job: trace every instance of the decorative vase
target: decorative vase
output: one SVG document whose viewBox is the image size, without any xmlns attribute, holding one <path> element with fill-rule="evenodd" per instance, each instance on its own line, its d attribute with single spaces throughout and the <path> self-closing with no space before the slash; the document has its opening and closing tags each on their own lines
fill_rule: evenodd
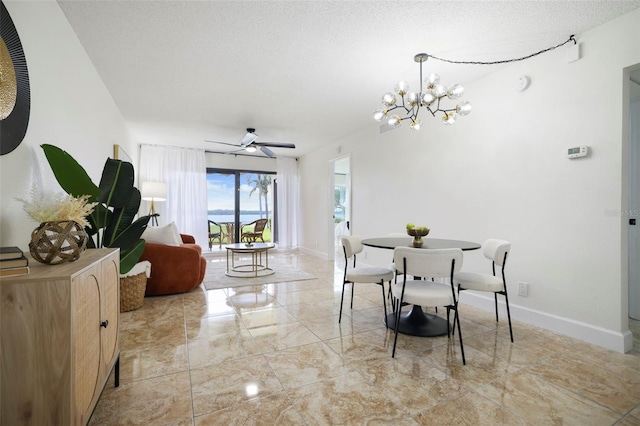
<svg viewBox="0 0 640 426">
<path fill-rule="evenodd" d="M 430 231 L 428 228 L 424 227 L 422 228 L 411 228 L 407 229 L 407 234 L 414 237 L 412 242 L 414 247 L 418 248 L 422 247 L 423 243 L 422 237 L 428 235 Z"/>
<path fill-rule="evenodd" d="M 29 244 L 29 250 L 34 259 L 42 263 L 54 265 L 65 262 L 71 262 L 77 260 L 85 249 L 88 240 L 88 236 L 84 229 L 75 221 L 51 221 L 42 223 L 31 233 L 31 240 Z"/>
</svg>

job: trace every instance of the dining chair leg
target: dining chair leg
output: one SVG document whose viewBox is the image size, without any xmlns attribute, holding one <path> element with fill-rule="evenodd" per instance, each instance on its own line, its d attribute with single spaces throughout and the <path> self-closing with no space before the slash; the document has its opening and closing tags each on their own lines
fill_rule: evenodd
<svg viewBox="0 0 640 426">
<path fill-rule="evenodd" d="M 507 310 L 508 320 L 509 325 L 511 342 L 513 343 L 514 341 L 512 327 L 511 321 L 509 304 L 508 295 L 506 291 L 504 293 L 506 306 Z"/>
<path fill-rule="evenodd" d="M 382 297 L 384 309 L 384 314 L 386 319 L 387 313 L 387 308 L 385 295 L 384 286 L 384 280 L 381 280 Z"/>
<path fill-rule="evenodd" d="M 355 290 L 355 282 L 352 282 L 351 299 L 351 303 L 350 308 L 353 309 L 353 301 Z"/>
<path fill-rule="evenodd" d="M 455 338 L 456 324 L 458 313 L 456 308 L 454 315 L 453 323 L 452 328 L 452 333 Z"/>
<path fill-rule="evenodd" d="M 465 356 L 461 331 L 459 315 L 457 313 L 457 306 L 454 308 L 456 312 L 454 320 L 457 321 L 459 339 L 460 343 L 461 352 L 463 363 L 463 365 L 466 365 L 466 361 Z"/>
<path fill-rule="evenodd" d="M 401 308 L 402 304 L 400 300 L 396 299 L 395 304 L 397 308 L 395 314 L 395 327 L 394 332 L 395 332 L 393 348 L 392 353 L 392 358 L 395 358 L 395 354 L 397 342 L 398 334 L 399 323 L 401 314 Z"/>
<path fill-rule="evenodd" d="M 494 297 L 495 309 L 496 322 L 498 322 L 499 321 L 498 316 L 498 306 L 497 297 L 498 293 L 494 293 Z"/>
<path fill-rule="evenodd" d="M 455 336 L 456 325 L 457 315 L 458 317 L 458 312 L 457 308 L 456 308 L 454 316 L 452 332 L 454 335 Z M 460 294 L 460 286 L 458 283 L 457 290 L 457 294 L 458 296 L 457 300 L 459 300 Z"/>
<path fill-rule="evenodd" d="M 345 282 L 343 282 L 342 289 L 341 303 L 340 308 L 339 319 L 339 323 L 341 323 L 341 318 L 343 309 L 343 305 L 344 293 L 345 287 L 347 283 Z"/>
</svg>

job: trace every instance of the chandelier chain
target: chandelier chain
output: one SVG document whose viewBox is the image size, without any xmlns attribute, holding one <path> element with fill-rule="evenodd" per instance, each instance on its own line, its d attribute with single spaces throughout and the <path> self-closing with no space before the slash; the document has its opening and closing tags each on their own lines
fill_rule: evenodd
<svg viewBox="0 0 640 426">
<path fill-rule="evenodd" d="M 456 64 L 481 65 L 490 65 L 508 63 L 520 61 L 530 58 L 555 49 L 573 41 L 574 45 L 578 43 L 576 41 L 573 34 L 567 40 L 562 43 L 523 57 L 518 58 L 495 61 L 483 62 L 485 61 L 458 61 L 441 58 L 434 56 L 429 54 L 428 56 L 433 59 L 449 63 Z"/>
</svg>

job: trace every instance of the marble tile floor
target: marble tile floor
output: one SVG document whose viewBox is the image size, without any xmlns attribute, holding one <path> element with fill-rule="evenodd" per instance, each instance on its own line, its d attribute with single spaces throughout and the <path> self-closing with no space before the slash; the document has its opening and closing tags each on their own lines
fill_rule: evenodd
<svg viewBox="0 0 640 426">
<path fill-rule="evenodd" d="M 342 276 L 341 266 L 303 253 L 273 252 L 274 262 L 285 262 L 319 277 L 315 280 L 208 291 L 201 287 L 186 294 L 145 299 L 142 309 L 121 314 L 121 386 L 114 389 L 111 376 L 90 421 L 90 425 L 388 425 L 640 425 L 640 340 L 636 337 L 632 353 L 620 354 L 513 320 L 515 343 L 510 342 L 506 317 L 496 324 L 493 314 L 462 304 L 460 310 L 467 365 L 462 366 L 458 339 L 414 337 L 400 334 L 395 360 L 390 357 L 394 334 L 383 326 L 380 288 L 372 284 L 356 284 L 353 311 L 345 304 L 342 324 L 337 324 Z M 640 336 L 640 321 L 631 322 L 635 337 Z"/>
</svg>

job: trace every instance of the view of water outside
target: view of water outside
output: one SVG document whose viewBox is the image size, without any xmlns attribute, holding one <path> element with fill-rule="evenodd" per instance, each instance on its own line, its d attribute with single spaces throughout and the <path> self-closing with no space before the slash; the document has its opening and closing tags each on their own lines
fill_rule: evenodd
<svg viewBox="0 0 640 426">
<path fill-rule="evenodd" d="M 241 173 L 239 193 L 240 201 L 240 225 L 262 218 L 272 219 L 273 204 L 272 175 L 253 173 Z M 218 223 L 225 222 L 235 222 L 235 174 L 213 173 L 207 173 L 208 218 Z"/>
</svg>

